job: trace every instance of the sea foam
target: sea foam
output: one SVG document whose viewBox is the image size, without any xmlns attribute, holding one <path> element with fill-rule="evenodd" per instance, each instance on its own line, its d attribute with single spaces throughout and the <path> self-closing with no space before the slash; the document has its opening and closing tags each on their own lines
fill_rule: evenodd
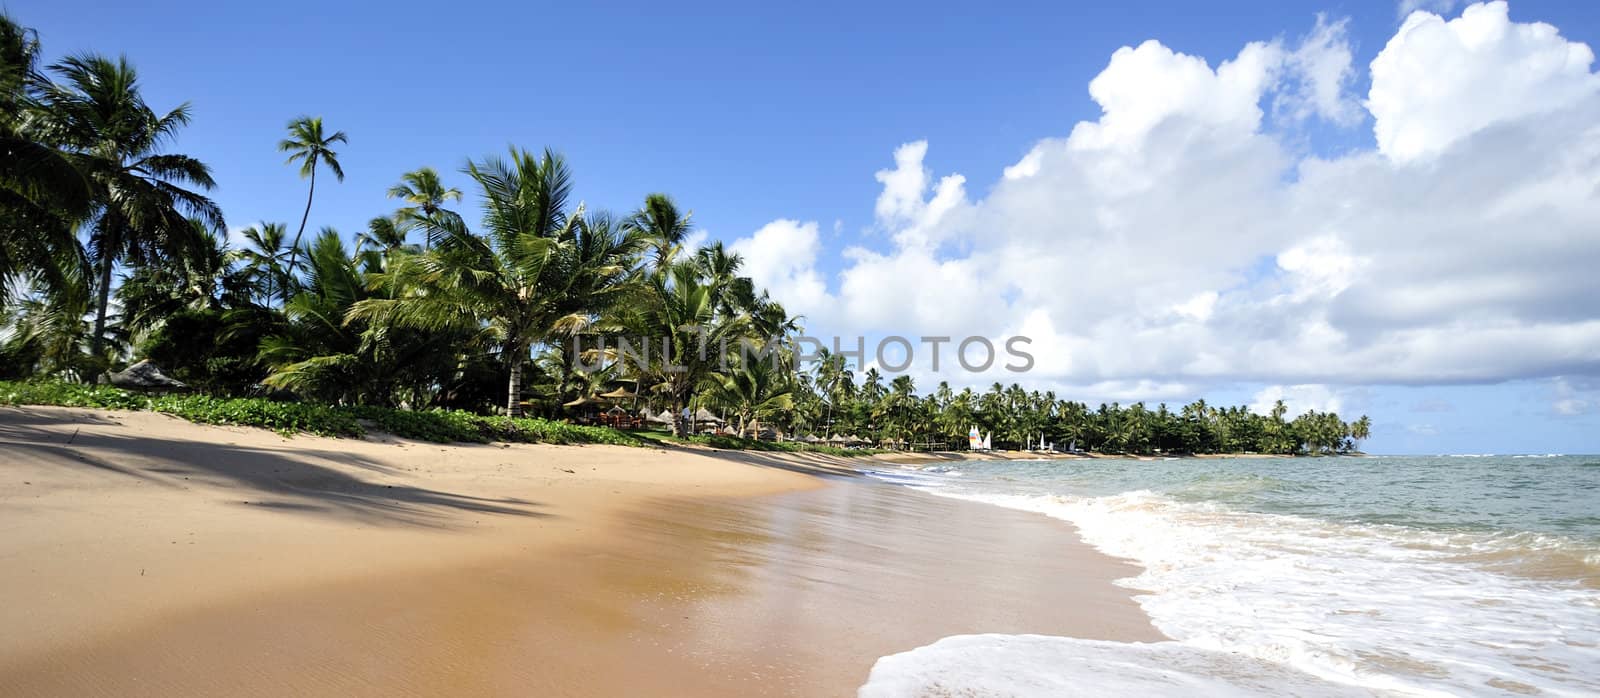
<svg viewBox="0 0 1600 698">
<path fill-rule="evenodd" d="M 858 694 L 859 698 L 961 697 L 966 698 L 1052 698 L 1068 695 L 1110 695 L 1187 698 L 1194 696 L 1260 697 L 1292 695 L 1304 698 L 1330 698 L 1373 695 L 1356 687 L 1328 682 L 1278 664 L 1238 654 L 1209 651 L 1173 642 L 1133 644 L 1048 636 L 987 634 L 946 637 L 931 645 L 879 659 Z"/>
<path fill-rule="evenodd" d="M 1095 665 L 1102 681 L 1146 681 L 1152 668 L 1183 661 L 1180 685 L 1233 671 L 1270 680 L 1301 676 L 1331 685 L 1390 695 L 1527 694 L 1586 696 L 1600 694 L 1600 591 L 1565 574 L 1552 577 L 1532 572 L 1560 561 L 1593 578 L 1594 551 L 1558 537 L 1429 531 L 1401 526 L 1336 522 L 1300 516 L 1236 511 L 1208 501 L 1180 501 L 1145 489 L 1098 497 L 1004 494 L 901 481 L 935 494 L 1046 514 L 1075 524 L 1086 542 L 1109 554 L 1139 562 L 1145 571 L 1125 581 L 1159 630 L 1177 642 L 1130 646 L 1059 638 L 951 640 L 883 660 L 873 677 L 880 687 L 913 677 L 975 687 L 972 692 L 865 692 L 861 695 L 1048 695 L 1049 682 L 1064 677 L 1077 682 L 1084 666 Z M 997 676 L 962 678 L 939 667 L 985 666 L 959 659 L 960 650 L 1015 663 L 1014 691 Z M 1260 684 L 1225 682 L 1229 692 L 1247 695 Z M 1290 673 L 1275 675 L 1262 662 Z"/>
</svg>

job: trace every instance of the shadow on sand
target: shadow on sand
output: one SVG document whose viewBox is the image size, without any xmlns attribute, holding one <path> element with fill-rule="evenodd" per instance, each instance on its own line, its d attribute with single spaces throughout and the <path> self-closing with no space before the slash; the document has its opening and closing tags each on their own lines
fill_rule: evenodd
<svg viewBox="0 0 1600 698">
<path fill-rule="evenodd" d="M 87 468 L 174 489 L 190 489 L 198 485 L 239 491 L 240 505 L 267 508 L 282 512 L 335 517 L 371 524 L 449 527 L 453 514 L 462 512 L 531 517 L 551 516 L 538 510 L 538 503 L 515 498 L 484 498 L 407 485 L 374 483 L 348 471 L 352 468 L 383 474 L 397 473 L 393 467 L 356 453 L 318 448 L 264 449 L 233 444 L 166 438 L 139 434 L 115 435 L 97 429 L 86 432 L 81 428 L 92 425 L 115 425 L 121 423 L 95 412 L 0 409 L 0 451 L 46 466 Z"/>
</svg>

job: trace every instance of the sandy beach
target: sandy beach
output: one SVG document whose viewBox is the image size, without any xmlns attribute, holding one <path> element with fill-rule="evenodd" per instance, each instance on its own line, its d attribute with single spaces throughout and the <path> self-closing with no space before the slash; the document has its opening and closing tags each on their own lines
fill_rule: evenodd
<svg viewBox="0 0 1600 698">
<path fill-rule="evenodd" d="M 1126 591 L 1110 582 L 1138 571 L 1082 545 L 1068 525 L 1037 515 L 928 496 L 850 476 L 852 463 L 833 457 L 591 446 L 441 445 L 382 439 L 289 438 L 256 429 L 199 426 L 158 414 L 55 408 L 0 409 L 0 677 L 0 694 L 11 696 L 161 695 L 851 695 L 877 658 L 964 632 L 1044 633 L 1119 640 L 1161 639 Z"/>
</svg>

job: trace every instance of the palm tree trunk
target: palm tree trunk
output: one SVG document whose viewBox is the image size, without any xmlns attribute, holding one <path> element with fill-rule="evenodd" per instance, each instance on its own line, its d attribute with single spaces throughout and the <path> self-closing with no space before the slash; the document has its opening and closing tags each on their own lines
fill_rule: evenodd
<svg viewBox="0 0 1600 698">
<path fill-rule="evenodd" d="M 522 410 L 520 398 L 522 383 L 523 362 L 521 358 L 522 351 L 513 352 L 513 357 L 510 369 L 507 404 L 507 414 L 511 417 L 522 417 Z"/>
<path fill-rule="evenodd" d="M 673 420 L 672 424 L 673 436 L 679 437 L 684 436 L 687 430 L 685 424 L 686 420 L 684 416 L 685 402 L 681 396 L 675 396 L 673 400 Z"/>
<path fill-rule="evenodd" d="M 91 338 L 91 354 L 95 357 L 99 357 L 103 346 L 105 325 L 107 317 L 109 297 L 109 288 L 111 280 L 113 261 L 112 257 L 102 250 L 102 258 L 96 310 L 96 317 L 93 334 Z"/>
<path fill-rule="evenodd" d="M 314 195 L 315 183 L 315 166 L 313 165 L 310 176 L 310 184 L 308 192 L 308 198 L 299 229 L 291 247 L 291 254 L 289 268 L 293 268 L 296 261 L 302 235 L 306 226 L 311 208 Z"/>
</svg>

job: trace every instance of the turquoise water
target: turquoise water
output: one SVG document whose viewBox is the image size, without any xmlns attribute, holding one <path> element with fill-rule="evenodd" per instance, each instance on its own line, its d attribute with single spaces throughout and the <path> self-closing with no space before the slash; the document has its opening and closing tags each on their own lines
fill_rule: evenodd
<svg viewBox="0 0 1600 698">
<path fill-rule="evenodd" d="M 1114 459 L 961 463 L 949 470 L 963 474 L 965 486 L 1009 493 L 1112 495 L 1135 489 L 1167 494 L 1181 501 L 1212 502 L 1246 511 L 1314 517 L 1344 522 L 1401 525 L 1439 531 L 1487 531 L 1544 533 L 1600 543 L 1600 456 L 1400 456 L 1308 458 L 1136 460 Z"/>
<path fill-rule="evenodd" d="M 885 659 L 885 673 L 892 678 L 935 673 L 957 655 L 972 659 L 964 666 L 983 667 L 990 658 L 1011 677 L 1071 676 L 1106 688 L 1141 685 L 1104 667 L 1144 667 L 1148 673 L 1180 660 L 1195 672 L 1214 662 L 1216 674 L 1187 676 L 1192 685 L 1268 686 L 1289 680 L 1309 695 L 1341 695 L 1346 689 L 1385 695 L 1600 695 L 1600 457 L 1551 455 L 1257 459 L 1103 459 L 956 463 L 883 469 L 876 477 L 939 495 L 1033 511 L 1074 523 L 1085 541 L 1107 553 L 1139 563 L 1144 571 L 1124 583 L 1172 644 L 1118 647 L 1067 638 L 976 635 Z M 976 669 L 941 681 L 980 687 L 997 678 Z M 1075 674 L 1073 666 L 1092 660 L 1102 667 L 1094 676 Z"/>
</svg>

